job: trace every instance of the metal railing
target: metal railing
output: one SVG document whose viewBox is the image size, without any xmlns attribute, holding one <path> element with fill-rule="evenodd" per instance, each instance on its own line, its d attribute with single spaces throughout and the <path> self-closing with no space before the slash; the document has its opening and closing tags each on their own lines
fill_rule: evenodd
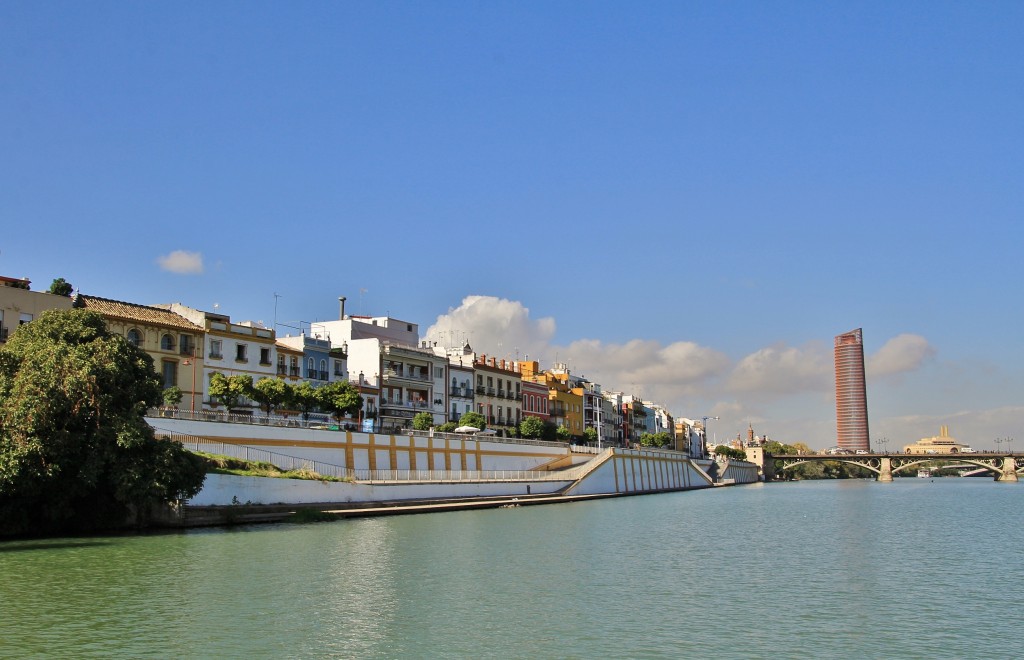
<svg viewBox="0 0 1024 660">
<path fill-rule="evenodd" d="M 342 479 L 353 479 L 355 471 L 346 467 L 315 460 L 296 457 L 237 444 L 216 441 L 201 437 L 164 431 L 163 437 L 177 442 L 190 451 L 228 456 L 248 461 L 269 463 L 281 471 L 302 471 L 311 472 L 317 475 Z"/>
<path fill-rule="evenodd" d="M 307 471 L 317 475 L 369 483 L 394 482 L 456 482 L 577 481 L 598 466 L 591 463 L 604 461 L 590 461 L 583 465 L 563 471 L 513 470 L 465 470 L 355 469 L 312 459 L 291 456 L 256 448 L 155 428 L 159 436 L 177 442 L 190 451 L 228 456 L 248 461 L 268 463 L 283 471 Z"/>
</svg>

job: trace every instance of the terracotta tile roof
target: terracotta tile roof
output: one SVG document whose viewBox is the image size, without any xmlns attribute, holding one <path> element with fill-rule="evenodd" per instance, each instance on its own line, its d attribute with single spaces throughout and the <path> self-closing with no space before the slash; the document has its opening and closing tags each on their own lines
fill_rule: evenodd
<svg viewBox="0 0 1024 660">
<path fill-rule="evenodd" d="M 83 307 L 108 317 L 145 324 L 176 328 L 202 334 L 205 329 L 192 323 L 176 313 L 164 309 L 90 296 L 80 295 L 79 300 Z"/>
</svg>

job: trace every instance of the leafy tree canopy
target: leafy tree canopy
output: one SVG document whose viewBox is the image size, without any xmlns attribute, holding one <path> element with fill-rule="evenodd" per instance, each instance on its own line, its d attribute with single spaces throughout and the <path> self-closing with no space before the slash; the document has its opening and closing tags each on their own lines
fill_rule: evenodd
<svg viewBox="0 0 1024 660">
<path fill-rule="evenodd" d="M 567 427 L 563 426 L 558 426 L 556 432 L 556 436 L 559 441 L 569 442 L 572 436 L 570 431 Z"/>
<path fill-rule="evenodd" d="M 73 286 L 62 277 L 54 279 L 49 288 L 49 293 L 56 295 L 67 297 L 70 297 L 73 292 Z"/>
<path fill-rule="evenodd" d="M 181 401 L 183 397 L 183 391 L 177 386 L 170 386 L 172 387 L 165 388 L 162 393 L 162 398 L 164 405 L 172 407 L 178 405 Z"/>
<path fill-rule="evenodd" d="M 671 436 L 666 432 L 652 433 L 643 433 L 640 437 L 640 444 L 644 446 L 662 447 L 670 444 L 672 440 Z"/>
<path fill-rule="evenodd" d="M 545 429 L 543 420 L 534 416 L 527 416 L 522 419 L 519 427 L 519 431 L 522 437 L 532 439 L 537 439 L 542 437 Z"/>
<path fill-rule="evenodd" d="M 746 453 L 742 450 L 724 445 L 718 445 L 713 452 L 717 455 L 737 460 L 746 460 Z"/>
<path fill-rule="evenodd" d="M 292 387 L 281 378 L 264 377 L 254 383 L 252 387 L 251 397 L 259 404 L 261 408 L 268 416 L 277 408 L 285 404 L 292 396 Z"/>
<path fill-rule="evenodd" d="M 303 419 L 308 421 L 310 413 L 317 409 L 320 404 L 320 396 L 317 391 L 317 388 L 307 381 L 302 381 L 292 389 L 292 402 L 297 409 L 301 412 Z"/>
<path fill-rule="evenodd" d="M 425 431 L 430 429 L 433 425 L 433 414 L 424 411 L 416 414 L 413 419 L 412 425 L 415 430 Z"/>
<path fill-rule="evenodd" d="M 226 376 L 216 371 L 211 375 L 208 393 L 212 398 L 229 410 L 237 406 L 243 397 L 254 395 L 252 376 L 238 374 L 230 376 Z"/>
<path fill-rule="evenodd" d="M 583 436 L 585 440 L 588 444 L 595 444 L 598 440 L 598 433 L 596 429 L 592 427 L 584 428 Z"/>
<path fill-rule="evenodd" d="M 0 350 L 0 534 L 52 533 L 120 526 L 131 518 L 142 523 L 153 507 L 170 500 L 191 497 L 199 491 L 206 475 L 202 460 L 173 443 L 156 439 L 143 414 L 161 400 L 161 388 L 150 357 L 123 338 L 109 333 L 101 316 L 88 310 L 49 310 L 24 326 Z"/>
<path fill-rule="evenodd" d="M 485 431 L 486 425 L 486 418 L 481 414 L 476 412 L 470 411 L 465 413 L 460 417 L 459 424 L 461 426 L 471 426 Z"/>
<path fill-rule="evenodd" d="M 355 416 L 363 405 L 363 400 L 357 387 L 347 381 L 335 381 L 316 389 L 320 408 L 330 413 L 339 421 L 346 416 Z"/>
</svg>

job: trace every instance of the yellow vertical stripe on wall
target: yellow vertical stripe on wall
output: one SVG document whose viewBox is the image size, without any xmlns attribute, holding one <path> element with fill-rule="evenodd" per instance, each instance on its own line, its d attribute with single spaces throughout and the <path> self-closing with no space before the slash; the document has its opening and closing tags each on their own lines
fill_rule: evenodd
<svg viewBox="0 0 1024 660">
<path fill-rule="evenodd" d="M 375 434 L 368 434 L 368 466 L 371 471 L 377 469 L 376 463 Z"/>
<path fill-rule="evenodd" d="M 344 466 L 351 470 L 355 467 L 354 452 L 352 432 L 350 431 L 346 431 L 346 443 L 344 448 L 346 465 Z"/>
</svg>

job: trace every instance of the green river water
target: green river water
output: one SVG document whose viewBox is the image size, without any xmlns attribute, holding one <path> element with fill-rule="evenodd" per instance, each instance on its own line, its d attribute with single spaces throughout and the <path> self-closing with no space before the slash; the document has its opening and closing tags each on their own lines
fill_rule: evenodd
<svg viewBox="0 0 1024 660">
<path fill-rule="evenodd" d="M 900 479 L 891 485 L 859 480 L 771 484 L 543 506 L 131 536 L 0 542 L 0 657 L 193 658 L 449 657 L 536 658 L 648 657 L 729 658 L 1012 658 L 1024 654 L 1024 567 L 1023 484 L 1000 484 L 984 479 Z"/>
</svg>

